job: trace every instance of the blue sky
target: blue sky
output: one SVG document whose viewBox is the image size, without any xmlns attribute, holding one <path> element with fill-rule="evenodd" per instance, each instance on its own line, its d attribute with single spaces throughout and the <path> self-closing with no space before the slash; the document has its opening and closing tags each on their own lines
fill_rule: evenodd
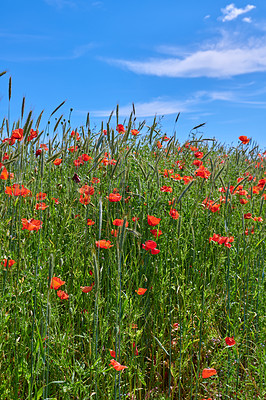
<svg viewBox="0 0 266 400">
<path fill-rule="evenodd" d="M 0 71 L 7 70 L 8 74 L 0 78 L 0 119 L 7 115 L 8 90 L 8 77 L 12 76 L 11 120 L 19 119 L 22 96 L 26 96 L 27 110 L 33 109 L 35 117 L 44 109 L 44 120 L 64 100 L 68 100 L 61 110 L 67 118 L 70 108 L 74 109 L 71 120 L 73 128 L 85 124 L 87 112 L 90 112 L 92 126 L 101 124 L 119 102 L 121 122 L 130 114 L 134 101 L 137 117 L 149 123 L 155 114 L 163 115 L 162 130 L 170 136 L 173 132 L 176 115 L 181 112 L 176 128 L 177 134 L 181 141 L 186 139 L 191 128 L 206 121 L 206 125 L 202 130 L 205 137 L 214 137 L 225 143 L 237 142 L 238 135 L 250 136 L 262 146 L 266 147 L 266 4 L 264 0 L 247 2 L 241 0 L 235 2 L 216 0 L 178 2 L 174 0 L 97 1 L 85 0 L 17 0 L 1 3 L 0 48 Z"/>
</svg>

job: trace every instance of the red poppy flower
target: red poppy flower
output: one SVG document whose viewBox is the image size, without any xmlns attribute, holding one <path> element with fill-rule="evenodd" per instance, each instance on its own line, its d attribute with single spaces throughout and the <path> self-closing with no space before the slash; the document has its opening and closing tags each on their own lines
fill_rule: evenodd
<svg viewBox="0 0 266 400">
<path fill-rule="evenodd" d="M 107 241 L 105 240 L 100 240 L 95 242 L 97 247 L 99 248 L 110 249 L 108 248 L 112 247 L 114 246 L 110 244 L 112 243 L 108 240 Z"/>
<path fill-rule="evenodd" d="M 86 194 L 84 194 L 84 197 L 81 193 L 79 200 L 82 204 L 87 205 L 89 204 L 91 200 L 91 196 L 90 196 Z"/>
<path fill-rule="evenodd" d="M 116 219 L 113 221 L 113 225 L 116 226 L 122 226 L 124 222 L 124 220 L 122 219 Z M 128 227 L 128 223 L 126 220 L 126 227 Z"/>
<path fill-rule="evenodd" d="M 112 359 L 109 365 L 112 365 L 113 366 L 115 370 L 120 371 L 125 369 L 129 367 L 125 366 L 124 366 L 120 364 L 120 363 L 113 359 Z"/>
<path fill-rule="evenodd" d="M 52 200 L 53 200 L 55 204 L 59 204 L 60 202 L 58 201 L 60 200 L 53 197 Z"/>
<path fill-rule="evenodd" d="M 50 288 L 53 289 L 57 290 L 60 287 L 65 284 L 65 281 L 63 281 L 59 278 L 58 277 L 54 277 L 51 279 L 51 283 Z"/>
<path fill-rule="evenodd" d="M 125 129 L 123 125 L 122 124 L 118 124 L 116 128 L 116 131 L 119 133 L 125 133 Z"/>
<path fill-rule="evenodd" d="M 173 189 L 171 187 L 165 186 L 163 186 L 159 189 L 163 192 L 167 192 L 172 193 Z"/>
<path fill-rule="evenodd" d="M 73 147 L 75 146 L 70 146 L 72 147 L 68 148 L 69 151 L 73 153 L 78 150 L 78 146 Z"/>
<path fill-rule="evenodd" d="M 38 220 L 34 220 L 36 219 L 32 218 L 28 220 L 24 218 L 21 219 L 23 225 L 22 228 L 22 230 L 26 230 L 24 229 L 31 231 L 38 231 L 42 226 L 42 221 Z"/>
<path fill-rule="evenodd" d="M 94 225 L 96 223 L 90 219 L 87 219 L 87 225 L 90 226 Z"/>
<path fill-rule="evenodd" d="M 203 156 L 204 155 L 203 152 L 198 151 L 197 150 L 194 154 L 195 157 L 199 159 L 201 159 Z"/>
<path fill-rule="evenodd" d="M 3 157 L 2 160 L 3 161 L 8 160 L 9 159 L 9 155 L 5 152 Z"/>
<path fill-rule="evenodd" d="M 44 203 L 37 203 L 35 207 L 37 211 L 38 210 L 44 210 L 48 207 L 50 207 Z"/>
<path fill-rule="evenodd" d="M 244 219 L 252 219 L 252 214 L 251 213 L 248 213 L 244 214 Z"/>
<path fill-rule="evenodd" d="M 227 337 L 226 336 L 225 341 L 228 346 L 232 346 L 236 344 L 236 340 L 235 342 L 234 337 Z"/>
<path fill-rule="evenodd" d="M 9 268 L 13 266 L 11 265 L 14 265 L 16 262 L 12 259 L 6 260 L 8 259 L 5 259 L 0 263 L 3 264 L 6 269 L 7 265 Z"/>
<path fill-rule="evenodd" d="M 205 368 L 207 369 L 203 369 L 202 374 L 202 378 L 208 378 L 212 376 L 217 374 L 217 371 L 213 368 Z"/>
<path fill-rule="evenodd" d="M 46 144 L 40 144 L 40 147 L 46 151 L 48 151 L 48 148 Z"/>
<path fill-rule="evenodd" d="M 84 164 L 84 162 L 81 155 L 80 157 L 79 155 L 78 159 L 74 160 L 74 165 L 77 167 Z"/>
<path fill-rule="evenodd" d="M 160 141 L 157 141 L 157 145 L 156 143 L 158 149 L 162 148 L 162 145 Z"/>
<path fill-rule="evenodd" d="M 139 133 L 139 131 L 135 129 L 132 129 L 131 132 L 132 135 L 137 136 Z"/>
<path fill-rule="evenodd" d="M 179 328 L 179 323 L 174 323 L 173 326 L 173 330 L 178 330 Z"/>
<path fill-rule="evenodd" d="M 20 129 L 16 129 L 12 131 L 11 140 L 14 139 L 19 140 L 17 141 L 21 141 L 23 138 L 23 129 L 19 128 Z"/>
<path fill-rule="evenodd" d="M 42 150 L 41 149 L 37 149 L 35 155 L 37 158 L 40 154 L 41 156 Z"/>
<path fill-rule="evenodd" d="M 156 242 L 152 241 L 153 240 L 149 240 L 144 243 L 146 244 L 142 244 L 142 248 L 146 250 L 148 250 L 155 249 L 157 245 Z"/>
<path fill-rule="evenodd" d="M 262 217 L 254 217 L 253 219 L 254 221 L 263 222 L 263 221 Z"/>
<path fill-rule="evenodd" d="M 148 289 L 142 288 L 140 288 L 137 290 L 134 291 L 139 295 L 144 295 L 147 290 Z"/>
<path fill-rule="evenodd" d="M 240 204 L 244 205 L 248 203 L 248 200 L 243 198 L 240 198 L 239 203 L 240 201 Z"/>
<path fill-rule="evenodd" d="M 117 237 L 118 233 L 118 230 L 114 229 L 111 230 L 111 235 L 114 235 L 112 236 Z"/>
<path fill-rule="evenodd" d="M 208 178 L 211 174 L 211 172 L 202 165 L 194 172 L 195 175 L 200 177 L 203 178 L 208 179 Z"/>
<path fill-rule="evenodd" d="M 248 144 L 250 140 L 250 139 L 246 137 L 248 136 L 240 136 L 239 139 L 243 144 Z"/>
<path fill-rule="evenodd" d="M 0 179 L 5 180 L 9 179 L 8 178 L 8 173 L 5 167 L 4 167 L 0 175 Z"/>
<path fill-rule="evenodd" d="M 85 153 L 81 155 L 83 156 L 82 157 L 83 161 L 87 161 L 85 162 L 92 160 L 93 158 L 87 154 Z"/>
<path fill-rule="evenodd" d="M 58 290 L 57 293 L 58 297 L 62 300 L 67 300 L 69 297 L 69 295 L 65 292 L 61 290 Z"/>
<path fill-rule="evenodd" d="M 78 142 L 80 139 L 79 133 L 73 130 L 71 133 L 72 138 L 73 136 Z"/>
<path fill-rule="evenodd" d="M 160 237 L 158 236 L 162 235 L 162 231 L 161 230 L 153 229 L 154 230 L 150 230 L 150 231 L 154 237 L 155 238 Z"/>
<path fill-rule="evenodd" d="M 169 212 L 169 214 L 173 219 L 177 219 L 179 218 L 179 214 L 177 210 L 172 208 L 171 208 Z"/>
<path fill-rule="evenodd" d="M 133 343 L 134 355 L 137 356 L 139 355 L 139 353 L 136 345 L 134 341 Z"/>
<path fill-rule="evenodd" d="M 31 194 L 32 194 L 30 190 L 26 188 L 22 185 L 21 184 L 21 189 L 19 184 L 13 184 L 13 186 L 11 187 L 6 187 L 5 192 L 6 193 L 10 196 L 18 196 L 20 195 L 24 197 L 29 196 L 27 195 L 31 196 Z"/>
<path fill-rule="evenodd" d="M 159 224 L 161 220 L 162 219 L 152 216 L 148 215 L 147 218 L 148 224 L 151 226 L 155 226 Z"/>
<path fill-rule="evenodd" d="M 95 283 L 93 282 L 91 286 L 83 286 L 85 287 L 81 286 L 80 289 L 83 291 L 81 292 L 88 293 L 93 289 Z"/>
<path fill-rule="evenodd" d="M 58 158 L 57 158 L 53 161 L 54 165 L 58 166 L 62 163 L 62 159 Z"/>
<path fill-rule="evenodd" d="M 139 218 L 137 217 L 133 217 L 132 220 L 134 222 L 139 220 Z"/>
<path fill-rule="evenodd" d="M 160 251 L 161 250 L 154 248 L 156 249 L 152 249 L 150 250 L 151 254 L 153 254 L 154 255 L 159 253 Z"/>
<path fill-rule="evenodd" d="M 30 134 L 28 138 L 28 141 L 30 141 L 37 137 L 39 132 L 37 131 L 39 130 L 34 131 L 32 128 L 30 131 Z"/>
<path fill-rule="evenodd" d="M 109 349 L 111 357 L 115 358 L 116 356 L 116 352 L 113 350 Z"/>
<path fill-rule="evenodd" d="M 108 195 L 110 196 L 106 198 L 111 202 L 117 202 L 121 200 L 122 198 L 122 196 L 118 193 L 112 193 Z"/>
<path fill-rule="evenodd" d="M 38 201 L 39 200 L 44 200 L 46 198 L 47 194 L 45 193 L 40 192 L 40 194 L 39 192 L 36 196 L 36 200 Z"/>
<path fill-rule="evenodd" d="M 195 160 L 194 160 L 192 164 L 199 167 L 200 166 L 204 163 L 200 160 L 198 159 L 197 159 Z"/>
</svg>

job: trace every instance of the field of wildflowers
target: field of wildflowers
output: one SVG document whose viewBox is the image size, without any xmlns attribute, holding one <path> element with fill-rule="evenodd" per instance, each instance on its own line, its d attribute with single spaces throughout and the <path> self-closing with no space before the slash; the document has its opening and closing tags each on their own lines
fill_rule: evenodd
<svg viewBox="0 0 266 400">
<path fill-rule="evenodd" d="M 265 347 L 265 204 L 266 197 L 265 152 L 245 136 L 240 136 L 237 147 L 228 147 L 212 139 L 203 138 L 197 127 L 193 128 L 187 141 L 180 144 L 176 133 L 167 138 L 155 118 L 152 126 L 136 122 L 134 110 L 127 121 L 120 121 L 118 107 L 114 116 L 97 132 L 90 128 L 89 114 L 85 126 L 75 129 L 62 115 L 56 118 L 61 105 L 53 112 L 45 129 L 40 131 L 42 114 L 34 121 L 31 111 L 25 118 L 23 100 L 20 119 L 12 124 L 5 117 L 0 129 L 1 137 L 0 205 L 1 209 L 0 234 L 1 244 L 0 303 L 0 400 L 111 399 L 185 399 L 190 400 L 265 399 L 266 354 Z"/>
</svg>

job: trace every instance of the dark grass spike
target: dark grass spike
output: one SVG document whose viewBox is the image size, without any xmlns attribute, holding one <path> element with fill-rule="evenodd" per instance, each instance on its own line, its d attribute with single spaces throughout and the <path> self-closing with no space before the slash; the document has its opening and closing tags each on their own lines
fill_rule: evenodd
<svg viewBox="0 0 266 400">
<path fill-rule="evenodd" d="M 4 72 L 0 72 L 0 77 L 6 74 L 8 72 L 6 71 L 2 71 Z"/>
<path fill-rule="evenodd" d="M 151 146 L 152 141 L 153 131 L 154 131 L 157 124 L 156 121 L 156 115 L 155 115 L 152 126 L 150 128 L 149 142 Z"/>
<path fill-rule="evenodd" d="M 195 130 L 205 125 L 207 123 L 205 122 L 203 123 L 202 123 L 192 128 L 191 131 Z"/>
<path fill-rule="evenodd" d="M 8 137 L 9 135 L 9 122 L 7 118 L 5 122 L 6 122 L 6 126 Z"/>
<path fill-rule="evenodd" d="M 114 111 L 113 109 L 112 112 L 111 112 L 108 120 L 107 125 L 110 125 L 111 119 L 113 115 Z"/>
<path fill-rule="evenodd" d="M 184 191 L 183 189 L 183 191 L 179 197 L 177 201 L 175 200 L 172 206 L 173 208 L 177 206 L 182 199 L 185 194 L 191 187 L 194 183 L 196 181 L 191 181 L 185 189 Z M 203 182 L 204 184 L 204 181 Z"/>
<path fill-rule="evenodd" d="M 30 124 L 32 115 L 32 111 L 30 111 L 27 118 L 23 128 L 24 132 L 27 131 Z"/>
<path fill-rule="evenodd" d="M 36 121 L 35 128 L 37 130 L 38 130 L 41 119 L 43 114 L 44 110 L 42 110 L 38 117 Z"/>
<path fill-rule="evenodd" d="M 47 165 L 49 162 L 53 161 L 61 155 L 64 150 L 65 149 L 61 150 L 47 159 L 46 162 Z"/>
<path fill-rule="evenodd" d="M 24 114 L 25 102 L 25 95 L 22 100 L 21 113 L 21 124 L 23 119 Z"/>
<path fill-rule="evenodd" d="M 66 100 L 62 102 L 59 106 L 55 108 L 53 112 L 50 114 L 50 119 L 51 117 L 51 116 L 55 114 L 58 110 L 60 108 L 65 104 Z"/>
<path fill-rule="evenodd" d="M 63 114 L 62 114 L 57 121 L 54 127 L 53 132 L 55 132 L 57 128 L 63 117 Z"/>
<path fill-rule="evenodd" d="M 10 75 L 9 82 L 9 89 L 8 93 L 9 97 L 9 103 L 11 99 L 12 89 L 12 78 Z"/>
<path fill-rule="evenodd" d="M 116 124 L 118 127 L 119 121 L 119 104 L 117 104 L 116 109 Z"/>
<path fill-rule="evenodd" d="M 86 128 L 88 128 L 89 130 L 90 126 L 90 115 L 88 111 L 86 121 Z"/>
<path fill-rule="evenodd" d="M 215 182 L 219 177 L 223 171 L 225 167 L 224 165 L 218 172 L 213 179 L 214 184 Z"/>
</svg>

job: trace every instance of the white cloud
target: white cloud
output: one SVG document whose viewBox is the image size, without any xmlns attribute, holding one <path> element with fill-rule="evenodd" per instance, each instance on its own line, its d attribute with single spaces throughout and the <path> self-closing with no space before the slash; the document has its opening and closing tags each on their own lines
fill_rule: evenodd
<svg viewBox="0 0 266 400">
<path fill-rule="evenodd" d="M 249 17 L 246 17 L 241 20 L 248 23 L 250 23 L 252 22 L 252 19 Z"/>
<path fill-rule="evenodd" d="M 214 101 L 229 101 L 227 102 L 235 101 L 235 94 L 231 91 L 198 91 L 191 95 L 189 98 L 180 100 L 178 99 L 172 99 L 160 97 L 147 102 L 138 102 L 134 103 L 136 112 L 136 116 L 140 118 L 145 117 L 152 117 L 155 115 L 168 115 L 175 114 L 179 112 L 184 113 L 193 113 L 197 109 L 198 112 L 204 104 Z M 93 110 L 89 112 L 92 117 L 108 117 L 111 113 L 111 108 L 106 110 Z M 132 104 L 130 104 L 119 107 L 119 116 L 128 117 L 132 111 Z M 81 115 L 87 115 L 87 111 L 77 110 L 74 112 Z"/>
<path fill-rule="evenodd" d="M 125 60 L 121 59 L 115 60 L 107 60 L 109 63 L 123 67 L 137 74 L 152 75 L 160 77 L 184 77 L 188 78 L 195 77 L 201 77 L 224 78 L 250 73 L 266 71 L 266 49 L 265 40 L 259 41 L 251 37 L 248 42 L 244 44 L 228 43 L 224 41 L 215 45 L 209 45 L 209 48 L 197 50 L 189 54 L 184 53 L 183 57 L 154 58 L 139 61 L 135 60 Z"/>
<path fill-rule="evenodd" d="M 250 11 L 255 8 L 257 8 L 253 5 L 249 5 L 249 4 L 244 8 L 239 8 L 235 7 L 234 3 L 232 3 L 228 5 L 223 9 L 221 9 L 221 11 L 224 16 L 222 17 L 222 21 L 224 22 L 233 20 L 237 18 L 238 16 L 246 13 Z"/>
<path fill-rule="evenodd" d="M 180 112 L 188 112 L 195 100 L 180 101 L 176 100 L 164 100 L 159 98 L 148 102 L 140 102 L 134 103 L 137 118 L 138 117 L 150 117 L 156 115 L 167 115 L 174 114 Z M 119 115 L 122 116 L 128 117 L 132 111 L 132 103 L 124 106 L 119 107 Z M 112 110 L 110 109 L 108 110 L 95 110 L 90 112 L 90 115 L 94 117 L 108 117 Z M 77 113 L 86 114 L 82 110 Z"/>
</svg>

